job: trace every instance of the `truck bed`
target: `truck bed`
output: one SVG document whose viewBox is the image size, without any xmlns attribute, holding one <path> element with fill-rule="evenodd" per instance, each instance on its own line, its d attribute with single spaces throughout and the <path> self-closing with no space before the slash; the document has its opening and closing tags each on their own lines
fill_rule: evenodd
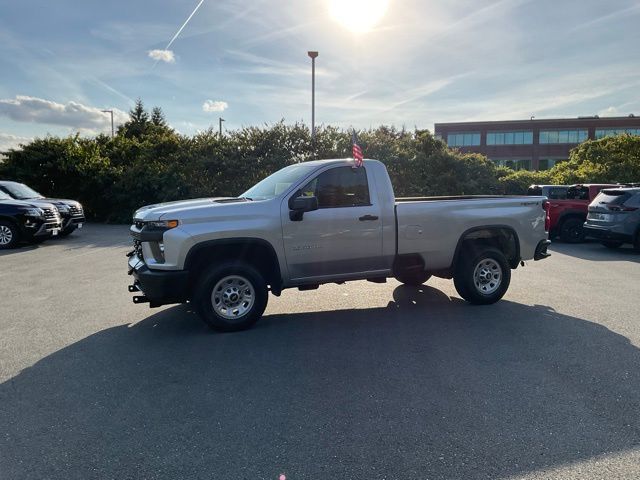
<svg viewBox="0 0 640 480">
<path fill-rule="evenodd" d="M 521 259 L 526 260 L 533 258 L 539 238 L 545 236 L 545 212 L 542 205 L 546 197 L 538 196 L 450 196 L 446 197 L 413 197 L 396 199 L 395 208 L 397 220 L 397 254 L 419 253 L 432 269 L 446 268 L 451 265 L 457 242 L 465 232 L 488 227 L 497 227 L 509 229 L 516 233 L 535 231 L 535 235 L 528 235 L 524 238 L 518 237 Z"/>
</svg>

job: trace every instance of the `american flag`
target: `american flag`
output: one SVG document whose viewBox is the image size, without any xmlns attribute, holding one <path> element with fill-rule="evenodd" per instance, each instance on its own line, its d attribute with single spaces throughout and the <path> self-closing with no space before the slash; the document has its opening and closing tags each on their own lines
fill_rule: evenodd
<svg viewBox="0 0 640 480">
<path fill-rule="evenodd" d="M 352 153 L 356 167 L 361 167 L 363 164 L 363 155 L 361 147 L 357 144 L 357 137 L 354 129 L 352 133 Z"/>
</svg>

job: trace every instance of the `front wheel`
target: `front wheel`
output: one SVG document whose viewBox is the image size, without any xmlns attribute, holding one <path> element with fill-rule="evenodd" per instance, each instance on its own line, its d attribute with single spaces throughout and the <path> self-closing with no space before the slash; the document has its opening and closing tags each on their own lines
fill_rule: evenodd
<svg viewBox="0 0 640 480">
<path fill-rule="evenodd" d="M 247 264 L 227 263 L 212 268 L 202 276 L 194 294 L 194 303 L 200 317 L 213 329 L 226 332 L 242 330 L 249 328 L 259 320 L 266 307 L 268 299 L 268 292 L 266 283 L 260 273 Z"/>
<path fill-rule="evenodd" d="M 493 248 L 487 248 L 479 252 L 475 251 L 466 252 L 459 263 L 454 276 L 454 285 L 461 297 L 473 304 L 492 304 L 501 299 L 508 289 L 510 282 L 511 270 L 506 258 L 500 250 Z"/>
<path fill-rule="evenodd" d="M 77 228 L 75 225 L 71 225 L 66 228 L 60 231 L 59 234 L 62 237 L 66 237 L 73 233 Z"/>
<path fill-rule="evenodd" d="M 0 221 L 0 249 L 8 249 L 16 247 L 18 244 L 20 239 L 19 236 L 20 234 L 17 227 L 13 223 L 6 221 Z"/>
</svg>

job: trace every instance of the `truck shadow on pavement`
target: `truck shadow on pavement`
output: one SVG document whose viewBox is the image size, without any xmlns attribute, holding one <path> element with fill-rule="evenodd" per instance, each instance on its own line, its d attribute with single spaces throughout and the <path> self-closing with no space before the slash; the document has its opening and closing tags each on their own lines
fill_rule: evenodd
<svg viewBox="0 0 640 480">
<path fill-rule="evenodd" d="M 253 330 L 231 334 L 210 333 L 185 306 L 165 309 L 136 324 L 108 328 L 52 354 L 0 385 L 0 468 L 3 478 L 228 478 L 273 479 L 284 471 L 289 479 L 330 479 L 427 478 L 450 479 L 505 478 L 578 462 L 605 454 L 631 451 L 640 445 L 638 414 L 640 406 L 640 352 L 626 338 L 590 321 L 559 314 L 550 308 L 503 301 L 488 307 L 474 307 L 427 286 L 416 289 L 400 286 L 387 307 L 266 316 Z"/>
</svg>

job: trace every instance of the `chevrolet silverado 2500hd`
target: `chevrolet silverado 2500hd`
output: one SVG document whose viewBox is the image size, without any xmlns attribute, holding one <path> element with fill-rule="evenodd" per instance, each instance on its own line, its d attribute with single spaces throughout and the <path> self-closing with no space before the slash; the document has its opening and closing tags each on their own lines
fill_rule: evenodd
<svg viewBox="0 0 640 480">
<path fill-rule="evenodd" d="M 504 295 L 510 283 L 510 274 L 523 260 L 547 258 L 548 237 L 545 224 L 544 197 L 470 196 L 396 199 L 385 166 L 377 160 L 364 160 L 364 167 L 354 168 L 351 160 L 339 159 L 306 162 L 289 166 L 264 179 L 239 197 L 197 199 L 147 206 L 136 211 L 131 231 L 135 249 L 128 254 L 129 273 L 135 278 L 128 291 L 143 293 L 133 297 L 134 303 L 148 303 L 152 306 L 191 301 L 203 320 L 214 328 L 227 331 L 247 328 L 258 320 L 266 307 L 269 290 L 278 297 L 284 288 L 314 289 L 324 283 L 365 279 L 379 283 L 393 276 L 404 284 L 420 285 L 433 276 L 452 278 L 461 297 L 474 304 L 492 304 Z"/>
</svg>

